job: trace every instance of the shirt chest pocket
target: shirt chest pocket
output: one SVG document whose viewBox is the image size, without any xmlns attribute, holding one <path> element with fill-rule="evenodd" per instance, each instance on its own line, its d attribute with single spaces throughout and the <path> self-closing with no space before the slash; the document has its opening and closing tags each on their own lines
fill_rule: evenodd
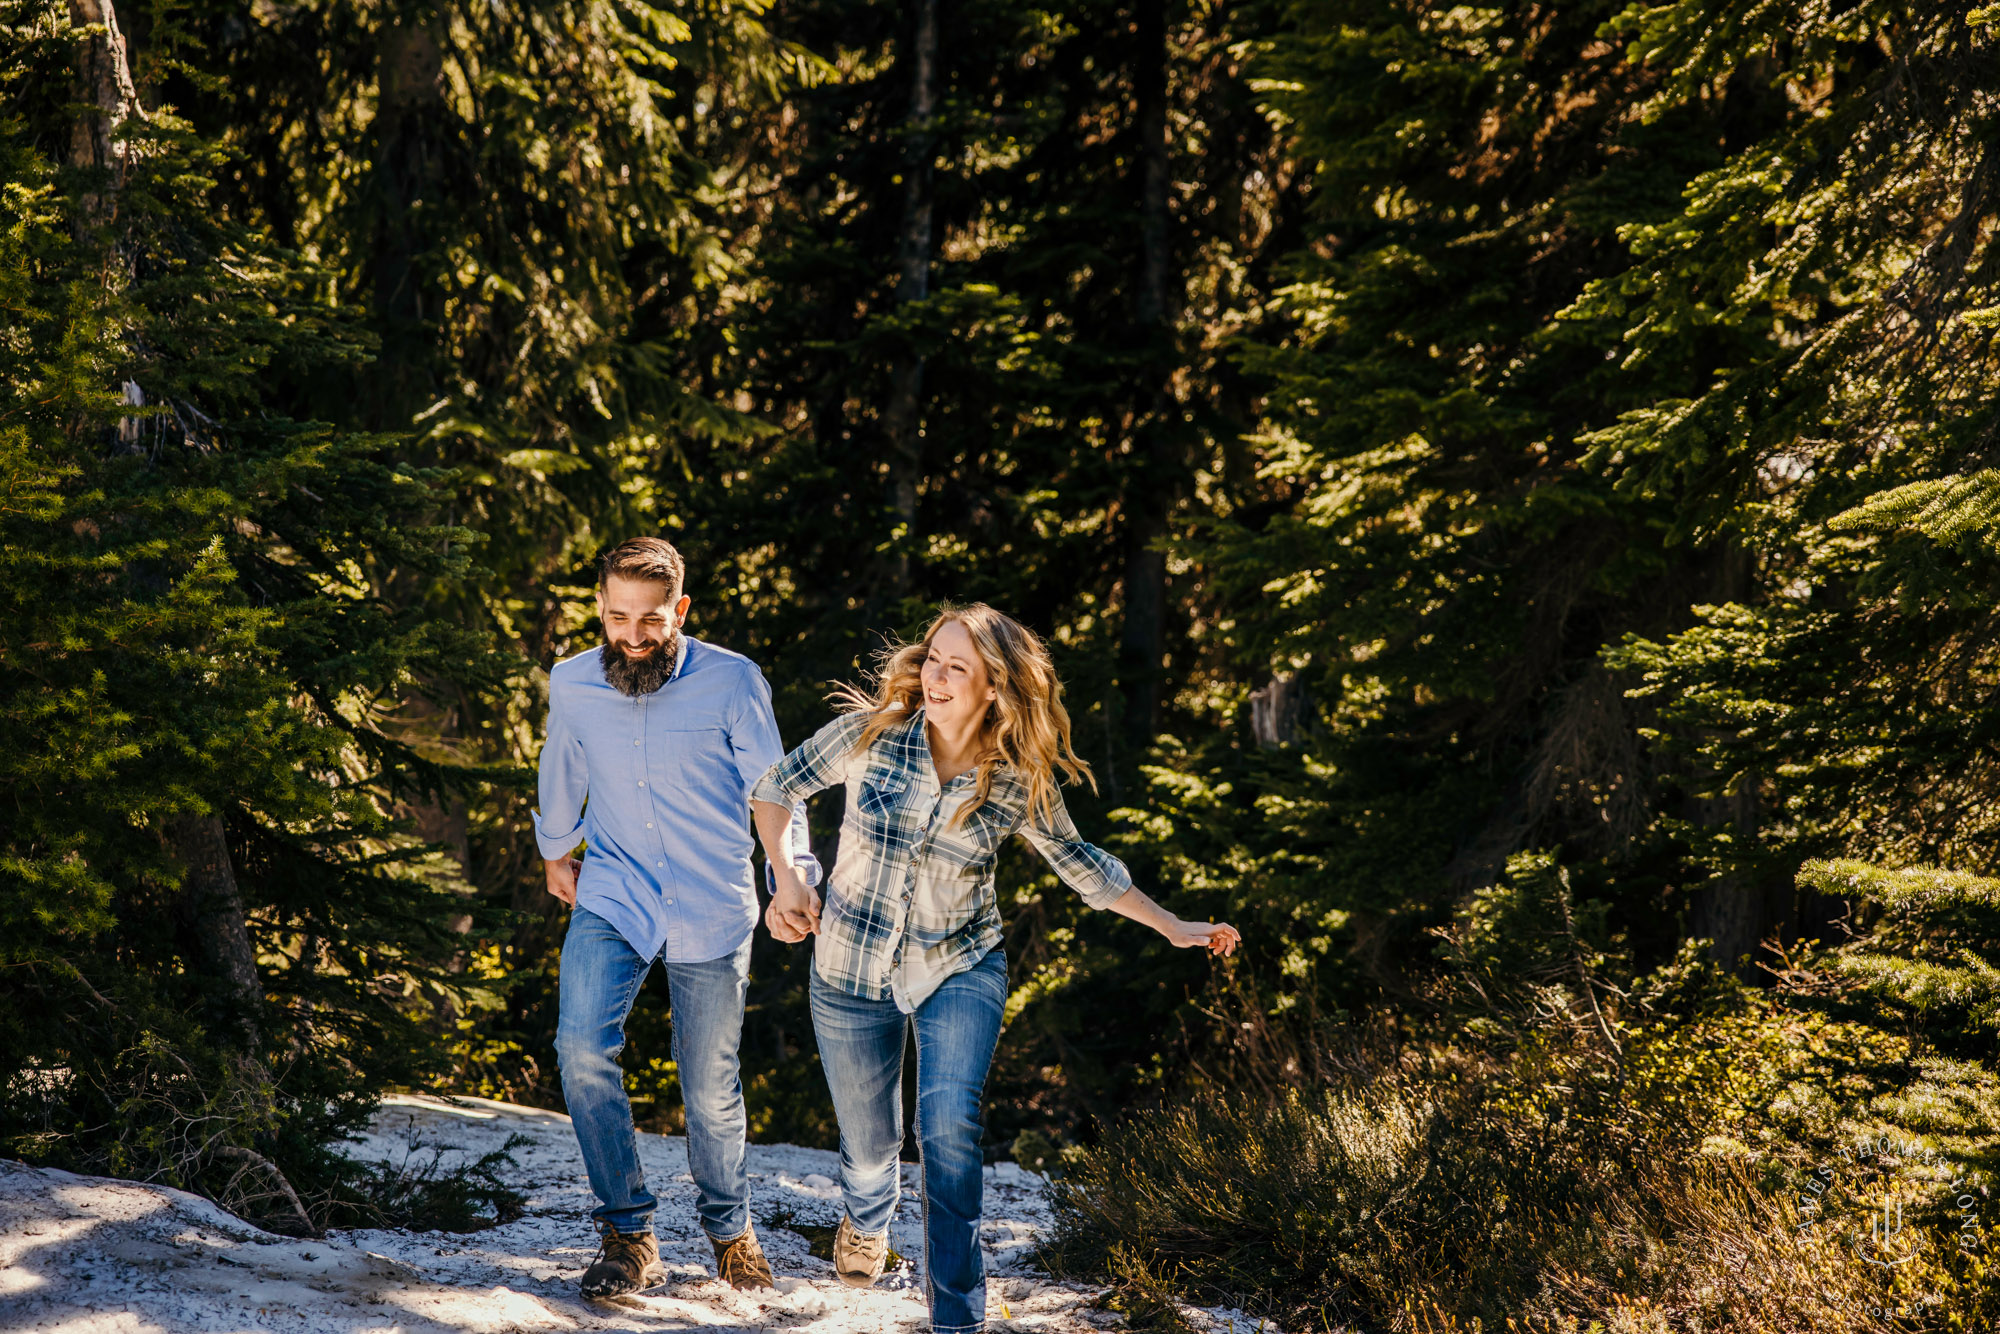
<svg viewBox="0 0 2000 1334">
<path fill-rule="evenodd" d="M 692 771 L 708 773 L 720 766 L 729 771 L 733 761 L 726 731 L 720 727 L 676 726 L 670 723 L 653 723 L 633 739 L 640 743 L 632 747 L 632 754 L 640 766 L 656 779 L 671 780 Z"/>
<path fill-rule="evenodd" d="M 857 810 L 871 820 L 894 819 L 909 785 L 908 776 L 892 772 L 871 772 L 863 777 L 857 801 Z"/>
<path fill-rule="evenodd" d="M 879 847 L 900 848 L 909 843 L 911 832 L 903 811 L 912 794 L 908 775 L 890 770 L 873 770 L 862 777 L 854 804 L 855 816 L 868 840 Z"/>
</svg>

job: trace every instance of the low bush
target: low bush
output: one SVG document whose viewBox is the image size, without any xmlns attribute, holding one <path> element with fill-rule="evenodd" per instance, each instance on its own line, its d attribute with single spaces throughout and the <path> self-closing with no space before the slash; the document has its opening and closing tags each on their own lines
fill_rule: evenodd
<svg viewBox="0 0 2000 1334">
<path fill-rule="evenodd" d="M 1176 1319 L 1160 1294 L 1247 1307 L 1295 1329 L 1666 1334 L 1670 1330 L 1797 1334 L 1834 1328 L 1872 1333 L 2000 1328 L 2000 1297 L 1983 1239 L 1995 1213 L 1987 1177 L 1996 1126 L 1981 1111 L 1995 1082 L 1985 1037 L 1986 905 L 1997 886 L 1921 874 L 1897 878 L 1856 920 L 1883 924 L 1832 949 L 1781 958 L 1777 989 L 1748 989 L 1686 949 L 1671 965 L 1639 977 L 1621 976 L 1614 953 L 1589 944 L 1590 916 L 1567 902 L 1567 884 L 1545 860 L 1526 859 L 1470 904 L 1446 937 L 1425 1030 L 1364 1060 L 1305 1062 L 1332 1077 L 1308 1089 L 1225 1075 L 1171 1103 L 1109 1126 L 1050 1188 L 1058 1224 L 1043 1257 L 1056 1273 L 1114 1281 L 1138 1324 L 1168 1329 Z M 1859 867 L 1807 867 L 1816 883 L 1882 884 Z M 1949 994 L 1936 984 L 1948 959 L 1963 978 Z"/>
<path fill-rule="evenodd" d="M 501 1180 L 501 1169 L 514 1166 L 512 1151 L 529 1140 L 511 1135 L 505 1145 L 474 1160 L 445 1164 L 445 1148 L 433 1147 L 426 1157 L 412 1150 L 401 1163 L 350 1163 L 333 1181 L 314 1211 L 324 1226 L 399 1228 L 421 1231 L 474 1232 L 520 1218 L 526 1198 Z"/>
</svg>

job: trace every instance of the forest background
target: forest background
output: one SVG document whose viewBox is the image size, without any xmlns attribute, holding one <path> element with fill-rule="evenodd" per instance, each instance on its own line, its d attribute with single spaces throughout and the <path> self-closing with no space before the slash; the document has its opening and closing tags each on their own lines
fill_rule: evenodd
<svg viewBox="0 0 2000 1334">
<path fill-rule="evenodd" d="M 632 534 L 667 535 L 687 556 L 693 631 L 762 665 L 791 743 L 826 720 L 828 692 L 947 599 L 990 601 L 1049 637 L 1097 786 L 1071 805 L 1175 911 L 1241 925 L 1245 956 L 1217 971 L 1080 908 L 1023 849 L 1000 875 L 1014 993 L 990 1092 L 989 1150 L 1052 1173 L 1064 1223 L 1048 1263 L 1113 1279 L 1136 1320 L 1172 1324 L 1171 1294 L 1226 1294 L 1291 1320 L 1413 1330 L 1605 1320 L 1622 1329 L 1982 1328 L 1996 1303 L 1983 1243 L 2000 1105 L 2000 827 L 1997 762 L 1996 8 L 1925 2 L 1436 4 L 1423 0 L 1031 5 L 1004 0 L 362 1 L 0 0 L 0 473 L 0 999 L 0 1149 L 33 1160 L 186 1184 L 279 1227 L 412 1217 L 408 1184 L 365 1180 L 325 1147 L 393 1087 L 561 1103 L 551 1052 L 561 908 L 545 894 L 528 822 L 548 666 L 594 644 L 594 557 Z M 743 1053 L 755 1138 L 833 1143 L 804 1002 L 805 956 L 759 936 Z M 642 1126 L 678 1127 L 663 984 L 641 997 L 626 1063 Z M 1873 1267 L 1839 1228 L 1902 1193 L 1917 1264 Z M 505 1204 L 492 1175 L 456 1182 L 465 1210 Z"/>
</svg>

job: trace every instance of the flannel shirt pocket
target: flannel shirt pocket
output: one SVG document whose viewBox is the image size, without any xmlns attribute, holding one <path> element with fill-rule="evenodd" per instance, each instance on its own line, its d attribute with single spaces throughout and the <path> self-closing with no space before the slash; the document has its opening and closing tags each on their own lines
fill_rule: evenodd
<svg viewBox="0 0 2000 1334">
<path fill-rule="evenodd" d="M 901 855 L 911 847 L 915 834 L 905 808 L 910 781 L 907 775 L 887 770 L 876 770 L 863 777 L 855 804 L 855 817 L 862 837 L 867 845 L 891 856 Z"/>
<path fill-rule="evenodd" d="M 894 773 L 878 773 L 864 778 L 858 801 L 859 811 L 880 821 L 894 818 L 899 795 L 908 788 L 908 777 Z"/>
</svg>

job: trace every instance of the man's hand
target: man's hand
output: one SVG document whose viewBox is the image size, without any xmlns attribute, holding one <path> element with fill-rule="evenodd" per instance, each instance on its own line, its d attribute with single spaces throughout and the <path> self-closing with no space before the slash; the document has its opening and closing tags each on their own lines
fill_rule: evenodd
<svg viewBox="0 0 2000 1334">
<path fill-rule="evenodd" d="M 794 868 L 787 866 L 774 871 L 776 885 L 765 915 L 767 925 L 774 937 L 783 943 L 796 943 L 817 932 L 821 898 L 804 884 Z"/>
<path fill-rule="evenodd" d="M 577 893 L 577 877 L 581 867 L 581 861 L 566 856 L 558 859 L 545 859 L 546 887 L 549 893 L 568 906 L 574 907 Z"/>
</svg>

